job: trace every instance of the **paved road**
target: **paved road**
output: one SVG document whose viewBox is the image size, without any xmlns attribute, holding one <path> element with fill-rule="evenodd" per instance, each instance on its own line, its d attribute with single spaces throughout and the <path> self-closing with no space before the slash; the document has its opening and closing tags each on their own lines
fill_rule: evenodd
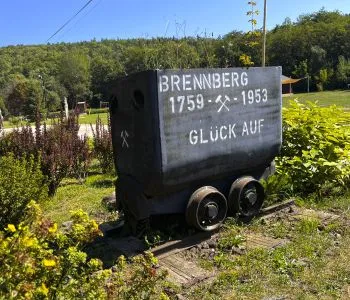
<svg viewBox="0 0 350 300">
<path fill-rule="evenodd" d="M 93 135 L 92 131 L 91 126 L 90 124 L 80 124 L 79 132 L 78 134 L 80 137 L 86 135 L 88 137 L 92 137 Z M 5 134 L 12 131 L 15 128 L 4 128 Z M 95 125 L 92 125 L 94 130 L 95 130 Z M 32 126 L 33 131 L 35 128 L 35 126 Z M 50 125 L 46 126 L 49 127 L 50 127 Z"/>
</svg>

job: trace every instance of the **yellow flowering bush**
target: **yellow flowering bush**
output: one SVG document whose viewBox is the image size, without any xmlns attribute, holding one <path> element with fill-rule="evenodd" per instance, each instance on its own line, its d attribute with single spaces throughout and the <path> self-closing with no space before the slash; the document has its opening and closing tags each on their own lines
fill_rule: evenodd
<svg viewBox="0 0 350 300">
<path fill-rule="evenodd" d="M 89 259 L 86 253 L 82 251 L 85 245 L 90 242 L 100 234 L 97 224 L 82 211 L 78 211 L 72 214 L 72 229 L 64 233 L 59 231 L 56 224 L 43 218 L 39 206 L 31 201 L 25 214 L 25 220 L 17 225 L 9 224 L 0 233 L 0 299 L 145 299 L 149 299 L 153 296 L 159 299 L 168 299 L 162 291 L 162 284 L 165 274 L 159 273 L 154 266 L 158 262 L 150 253 L 133 259 L 132 264 L 127 264 L 125 259 L 121 257 L 114 268 L 114 273 L 111 269 L 104 270 L 101 261 L 97 259 Z"/>
<path fill-rule="evenodd" d="M 97 271 L 103 269 L 100 261 L 93 259 L 88 261 L 86 254 L 81 251 L 81 247 L 100 234 L 96 223 L 88 218 L 86 214 L 80 211 L 72 214 L 73 224 L 71 232 L 63 234 L 57 230 L 57 224 L 42 218 L 41 211 L 37 204 L 31 201 L 25 221 L 16 226 L 12 224 L 8 224 L 4 231 L 0 233 L 0 297 L 21 299 L 69 297 L 99 298 L 105 294 L 102 282 L 110 273 L 103 271 L 93 276 L 89 276 Z M 77 285 L 77 281 L 83 284 Z"/>
</svg>

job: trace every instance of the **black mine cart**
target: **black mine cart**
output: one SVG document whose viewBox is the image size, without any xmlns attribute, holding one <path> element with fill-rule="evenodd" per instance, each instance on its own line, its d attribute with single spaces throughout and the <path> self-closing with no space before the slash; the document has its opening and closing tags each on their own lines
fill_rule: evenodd
<svg viewBox="0 0 350 300">
<path fill-rule="evenodd" d="M 125 212 L 126 218 L 135 233 L 141 230 L 151 215 L 177 213 L 184 213 L 189 224 L 201 230 L 208 231 L 215 229 L 221 224 L 227 215 L 253 216 L 259 212 L 264 198 L 264 190 L 259 180 L 267 177 L 274 172 L 273 161 L 281 146 L 281 67 L 268 67 L 263 68 L 194 69 L 182 70 L 153 70 L 137 73 L 117 80 L 113 83 L 110 110 L 113 148 L 118 179 L 116 189 L 117 198 Z"/>
</svg>

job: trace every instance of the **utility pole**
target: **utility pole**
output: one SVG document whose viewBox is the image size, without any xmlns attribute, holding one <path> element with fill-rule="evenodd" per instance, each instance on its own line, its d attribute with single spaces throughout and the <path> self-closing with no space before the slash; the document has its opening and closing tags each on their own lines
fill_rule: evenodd
<svg viewBox="0 0 350 300">
<path fill-rule="evenodd" d="M 45 108 L 45 111 L 47 107 L 46 98 L 46 93 L 45 82 L 43 76 L 40 74 L 39 73 L 38 77 L 41 81 L 41 85 L 43 92 L 43 100 L 44 110 Z M 46 120 L 47 111 L 46 111 L 45 112 L 45 118 Z"/>
<path fill-rule="evenodd" d="M 267 5 L 267 0 L 264 0 L 264 10 L 263 27 L 263 41 L 262 58 L 262 67 L 265 67 L 265 63 L 266 49 L 266 23 Z"/>
</svg>

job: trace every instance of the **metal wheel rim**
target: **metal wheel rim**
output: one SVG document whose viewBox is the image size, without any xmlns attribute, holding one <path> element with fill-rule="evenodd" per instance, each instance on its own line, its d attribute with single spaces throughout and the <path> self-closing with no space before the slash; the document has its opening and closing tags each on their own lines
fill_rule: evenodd
<svg viewBox="0 0 350 300">
<path fill-rule="evenodd" d="M 235 215 L 239 215 L 245 217 L 250 217 L 254 216 L 258 214 L 260 210 L 264 200 L 264 190 L 262 186 L 259 181 L 250 176 L 246 176 L 238 179 L 233 183 L 230 190 L 229 199 L 229 209 L 231 214 Z M 248 191 L 255 193 L 256 199 L 253 204 L 248 202 L 250 202 L 247 198 Z"/>
<path fill-rule="evenodd" d="M 214 187 L 207 186 L 199 189 L 194 192 L 190 198 L 186 211 L 186 217 L 187 223 L 201 230 L 206 231 L 210 231 L 214 230 L 220 226 L 224 220 L 226 216 L 227 210 L 227 202 L 225 197 Z M 217 215 L 213 218 L 206 216 L 207 210 L 210 205 L 216 206 L 217 210 Z"/>
</svg>

